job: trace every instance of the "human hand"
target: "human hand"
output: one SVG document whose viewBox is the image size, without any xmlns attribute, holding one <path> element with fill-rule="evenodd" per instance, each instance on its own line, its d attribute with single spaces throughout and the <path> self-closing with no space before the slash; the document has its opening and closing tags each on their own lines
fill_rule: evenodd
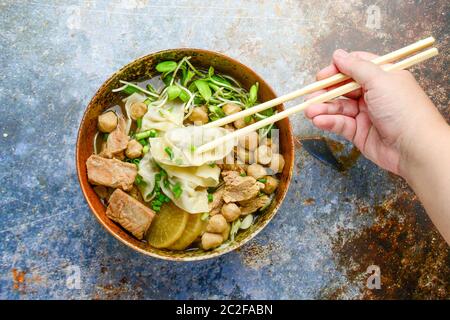
<svg viewBox="0 0 450 320">
<path fill-rule="evenodd" d="M 350 141 L 361 151 L 363 155 L 381 167 L 402 176 L 406 176 L 407 164 L 421 152 L 420 147 L 416 146 L 416 139 L 418 135 L 428 135 L 443 122 L 446 125 L 436 108 L 413 77 L 409 71 L 400 71 L 386 72 L 380 67 L 368 61 L 376 57 L 372 53 L 360 52 L 347 53 L 343 50 L 337 50 L 333 55 L 333 63 L 317 73 L 317 80 L 327 78 L 339 72 L 346 74 L 360 84 L 362 88 L 350 93 L 346 97 L 308 107 L 305 111 L 306 118 L 312 119 L 313 124 L 318 128 L 338 134 Z M 324 92 L 320 90 L 311 96 L 315 96 Z"/>
</svg>

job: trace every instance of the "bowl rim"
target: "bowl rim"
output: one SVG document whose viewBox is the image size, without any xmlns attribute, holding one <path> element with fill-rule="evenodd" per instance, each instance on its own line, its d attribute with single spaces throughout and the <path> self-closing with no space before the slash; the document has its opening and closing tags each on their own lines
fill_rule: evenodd
<svg viewBox="0 0 450 320">
<path fill-rule="evenodd" d="M 241 247 L 251 240 L 263 230 L 276 215 L 286 196 L 291 183 L 295 159 L 294 144 L 294 140 L 292 126 L 288 118 L 287 119 L 288 124 L 287 129 L 292 138 L 290 146 L 287 146 L 287 150 L 292 154 L 292 160 L 286 178 L 286 186 L 277 204 L 273 207 L 271 217 L 267 219 L 251 234 L 239 242 L 235 242 L 218 252 L 212 251 L 200 256 L 174 257 L 160 255 L 156 253 L 148 251 L 125 240 L 107 225 L 96 211 L 89 197 L 86 189 L 88 184 L 84 185 L 82 181 L 80 162 L 80 149 L 82 126 L 85 122 L 89 110 L 95 99 L 111 81 L 113 81 L 116 75 L 142 60 L 142 61 L 157 55 L 174 52 L 187 51 L 199 53 L 205 53 L 217 56 L 218 58 L 227 60 L 235 65 L 243 67 L 265 82 L 267 88 L 277 96 L 271 85 L 266 82 L 260 75 L 251 68 L 237 60 L 220 52 L 197 48 L 182 47 L 156 51 L 139 57 L 126 64 L 109 76 L 96 91 L 85 108 L 83 115 L 80 120 L 77 135 L 75 154 L 75 159 L 78 181 L 84 197 L 92 214 L 96 217 L 97 221 L 115 238 L 130 248 L 142 254 L 163 260 L 170 261 L 185 262 L 200 261 L 215 258 L 231 252 Z M 283 104 L 280 104 L 283 109 Z"/>
</svg>

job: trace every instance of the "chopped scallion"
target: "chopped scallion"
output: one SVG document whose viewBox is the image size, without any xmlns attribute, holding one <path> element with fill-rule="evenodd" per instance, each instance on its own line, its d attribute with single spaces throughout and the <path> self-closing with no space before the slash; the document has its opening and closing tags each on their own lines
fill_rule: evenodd
<svg viewBox="0 0 450 320">
<path fill-rule="evenodd" d="M 145 182 L 142 177 L 138 174 L 137 176 L 136 174 L 135 183 L 137 185 L 145 184 Z"/>
<path fill-rule="evenodd" d="M 204 212 L 203 214 L 202 212 L 201 219 L 202 221 L 206 221 L 209 217 L 209 213 L 208 212 Z"/>
<path fill-rule="evenodd" d="M 143 146 L 145 146 L 149 144 L 147 140 L 148 139 L 142 139 L 137 141 Z"/>
<path fill-rule="evenodd" d="M 169 188 L 170 186 L 170 184 L 168 180 L 166 179 L 162 181 L 164 182 L 163 183 L 165 188 Z"/>
<path fill-rule="evenodd" d="M 171 148 L 169 147 L 165 147 L 165 149 L 164 150 L 169 157 L 170 160 L 172 160 L 174 156 L 174 154 Z"/>
<path fill-rule="evenodd" d="M 182 192 L 181 184 L 178 182 L 172 187 L 172 191 L 176 199 L 177 197 L 177 199 L 181 196 Z"/>
<path fill-rule="evenodd" d="M 134 137 L 136 140 L 140 140 L 145 139 L 150 137 L 153 138 L 157 136 L 157 134 L 156 130 L 152 129 L 150 130 L 149 130 L 141 132 L 135 134 Z"/>
</svg>

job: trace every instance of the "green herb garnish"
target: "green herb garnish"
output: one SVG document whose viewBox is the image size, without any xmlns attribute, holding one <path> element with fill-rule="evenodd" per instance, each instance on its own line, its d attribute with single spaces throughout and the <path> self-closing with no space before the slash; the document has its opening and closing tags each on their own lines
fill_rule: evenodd
<svg viewBox="0 0 450 320">
<path fill-rule="evenodd" d="M 188 93 L 183 90 L 182 90 L 180 94 L 179 93 L 179 97 L 184 103 L 185 101 L 185 103 L 189 101 L 190 97 Z"/>
<path fill-rule="evenodd" d="M 178 199 L 181 195 L 182 194 L 182 190 L 180 182 L 178 182 L 172 187 L 172 191 L 175 197 L 176 198 Z"/>
<path fill-rule="evenodd" d="M 127 85 L 122 91 L 129 95 L 133 94 L 134 93 L 138 93 L 142 91 L 137 88 L 129 85 Z"/>
<path fill-rule="evenodd" d="M 156 212 L 160 211 L 162 204 L 170 202 L 170 198 L 163 194 L 160 185 L 160 183 L 163 178 L 163 177 L 167 176 L 167 173 L 163 170 L 160 171 L 160 172 L 155 175 L 155 186 L 153 192 L 152 190 L 152 194 L 154 194 L 154 199 L 150 204 L 151 208 Z M 163 182 L 165 184 L 167 180 L 166 178 Z"/>
<path fill-rule="evenodd" d="M 259 83 L 254 83 L 256 84 L 252 85 L 249 91 L 249 97 L 248 101 L 250 105 L 250 106 L 254 105 L 257 100 L 257 95 L 259 87 Z"/>
<path fill-rule="evenodd" d="M 212 202 L 213 200 L 213 194 L 209 193 L 208 193 L 207 197 L 208 195 L 208 202 Z"/>
<path fill-rule="evenodd" d="M 140 185 L 145 184 L 145 182 L 142 177 L 143 176 L 141 176 L 138 174 L 137 174 L 135 179 L 135 183 L 136 185 Z"/>
<path fill-rule="evenodd" d="M 146 87 L 148 91 L 153 93 L 157 94 L 157 92 L 151 84 L 147 84 Z"/>
<path fill-rule="evenodd" d="M 136 140 L 140 140 L 145 139 L 150 137 L 153 138 L 157 136 L 157 131 L 153 129 L 151 129 L 146 131 L 140 132 L 135 134 L 134 137 Z"/>
<path fill-rule="evenodd" d="M 170 74 L 166 75 L 164 74 L 160 77 L 162 77 L 162 80 L 166 86 L 169 86 L 171 83 L 173 79 L 173 76 Z"/>
<path fill-rule="evenodd" d="M 187 85 L 192 79 L 195 75 L 195 73 L 193 71 L 189 70 L 183 70 L 182 76 L 181 83 L 183 86 L 187 86 Z"/>
<path fill-rule="evenodd" d="M 220 87 L 215 84 L 211 82 L 208 82 L 209 87 L 214 91 L 216 92 L 216 91 L 220 90 Z"/>
<path fill-rule="evenodd" d="M 169 147 L 165 147 L 164 150 L 169 157 L 170 160 L 172 160 L 174 156 L 173 150 Z"/>
<path fill-rule="evenodd" d="M 124 162 L 136 164 L 134 165 L 138 166 L 141 160 L 141 158 L 136 158 L 132 159 L 128 158 L 125 158 Z"/>
<path fill-rule="evenodd" d="M 165 73 L 174 71 L 176 69 L 178 64 L 174 61 L 164 61 L 157 64 L 156 69 L 158 72 Z"/>
<path fill-rule="evenodd" d="M 167 89 L 168 98 L 169 100 L 173 100 L 179 97 L 182 91 L 181 88 L 175 85 L 170 85 Z"/>
<path fill-rule="evenodd" d="M 232 86 L 230 82 L 224 78 L 218 75 L 212 75 L 214 76 L 210 77 L 210 81 L 211 81 L 216 84 L 219 85 L 226 87 L 230 87 Z"/>
<path fill-rule="evenodd" d="M 208 220 L 209 216 L 209 212 L 204 212 L 203 214 L 202 212 L 201 219 L 203 221 L 204 221 Z"/>
<path fill-rule="evenodd" d="M 273 116 L 275 113 L 274 109 L 273 108 L 269 108 L 265 110 L 264 110 L 258 113 L 261 114 L 267 117 Z"/>
<path fill-rule="evenodd" d="M 214 69 L 211 65 L 208 70 L 208 76 L 211 77 L 214 75 Z"/>
<path fill-rule="evenodd" d="M 148 139 L 142 139 L 137 141 L 143 146 L 145 146 L 149 144 L 147 140 Z"/>
<path fill-rule="evenodd" d="M 164 187 L 168 189 L 170 188 L 170 182 L 166 179 L 164 180 L 163 181 Z"/>
<path fill-rule="evenodd" d="M 225 117 L 225 113 L 223 111 L 220 107 L 214 105 L 210 105 L 209 107 L 208 105 L 209 112 L 210 110 L 210 114 L 209 116 L 212 121 L 218 120 L 219 119 Z"/>
<path fill-rule="evenodd" d="M 201 95 L 205 101 L 209 101 L 209 100 L 211 97 L 212 93 L 210 88 L 208 84 L 205 80 L 196 80 L 194 83 L 196 86 Z"/>
</svg>

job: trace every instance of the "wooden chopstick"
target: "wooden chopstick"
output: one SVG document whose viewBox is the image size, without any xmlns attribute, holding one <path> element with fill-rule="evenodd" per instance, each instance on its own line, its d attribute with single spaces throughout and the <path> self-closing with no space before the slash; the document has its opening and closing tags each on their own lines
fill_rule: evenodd
<svg viewBox="0 0 450 320">
<path fill-rule="evenodd" d="M 256 113 L 297 98 L 303 95 L 311 93 L 350 79 L 349 77 L 341 73 L 339 73 L 328 78 L 315 82 L 300 89 L 266 102 L 260 104 L 228 116 L 206 124 L 202 126 L 208 128 L 215 127 L 219 127 L 254 114 Z M 417 42 L 382 56 L 376 58 L 370 61 L 375 64 L 380 65 L 392 62 L 396 60 L 401 59 L 413 53 L 417 52 L 433 45 L 436 40 L 432 37 L 428 37 Z"/>
<path fill-rule="evenodd" d="M 230 133 L 222 137 L 205 144 L 196 149 L 196 153 L 203 153 L 221 145 L 230 140 L 238 138 L 263 127 L 276 122 L 305 109 L 311 105 L 325 102 L 336 98 L 357 89 L 361 87 L 357 82 L 351 82 L 320 95 L 300 104 L 285 110 L 270 117 L 259 121 L 243 128 Z M 385 71 L 402 70 L 424 61 L 439 54 L 437 48 L 432 48 L 400 61 L 394 64 L 384 65 L 382 67 Z"/>
</svg>

